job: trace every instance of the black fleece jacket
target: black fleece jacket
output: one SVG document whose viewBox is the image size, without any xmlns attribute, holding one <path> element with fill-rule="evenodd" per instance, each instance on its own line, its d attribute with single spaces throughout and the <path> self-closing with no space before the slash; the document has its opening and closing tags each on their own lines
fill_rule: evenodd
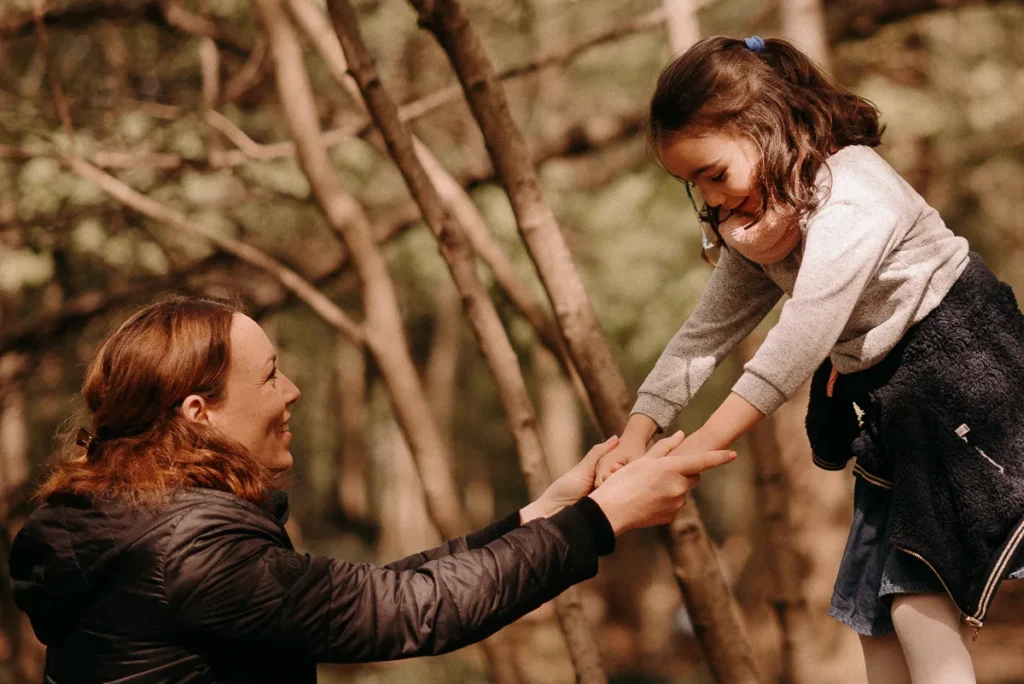
<svg viewBox="0 0 1024 684">
<path fill-rule="evenodd" d="M 45 682 L 53 684 L 104 682 L 316 682 L 316 662 L 360 662 L 439 654 L 481 640 L 571 586 L 596 574 L 599 551 L 608 553 L 615 544 L 609 524 L 598 506 L 589 497 L 551 517 L 519 526 L 519 512 L 485 529 L 382 567 L 295 552 L 282 525 L 287 515 L 286 498 L 267 511 L 228 493 L 206 489 L 181 490 L 166 504 L 142 509 L 57 495 L 31 515 L 13 544 L 10 565 L 16 604 L 29 615 L 36 634 L 47 647 Z"/>
<path fill-rule="evenodd" d="M 833 369 L 827 359 L 812 379 L 807 429 L 816 465 L 828 469 L 841 470 L 849 459 L 856 458 L 855 473 L 875 485 L 893 488 L 891 538 L 893 545 L 918 557 L 931 566 L 963 613 L 980 626 L 999 582 L 1021 561 L 1024 550 L 1024 398 L 1024 321 L 1011 288 L 997 279 L 976 254 L 971 254 L 969 265 L 940 305 L 907 333 L 897 347 L 872 369 L 831 379 Z"/>
</svg>

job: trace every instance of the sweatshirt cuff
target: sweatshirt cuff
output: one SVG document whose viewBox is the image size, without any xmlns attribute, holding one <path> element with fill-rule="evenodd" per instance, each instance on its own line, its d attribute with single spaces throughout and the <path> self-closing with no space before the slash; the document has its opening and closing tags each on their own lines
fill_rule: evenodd
<svg viewBox="0 0 1024 684">
<path fill-rule="evenodd" d="M 734 385 L 732 391 L 742 397 L 765 415 L 771 415 L 783 404 L 787 401 L 788 397 L 772 384 L 750 371 L 746 371 Z"/>
<path fill-rule="evenodd" d="M 639 413 L 647 416 L 656 422 L 663 432 L 675 419 L 683 407 L 656 395 L 642 392 L 638 394 L 638 398 L 632 409 L 631 414 Z"/>
<path fill-rule="evenodd" d="M 504 519 L 497 521 L 478 531 L 466 535 L 465 540 L 468 550 L 478 549 L 508 533 L 520 526 L 521 522 L 520 511 L 516 510 Z"/>
</svg>

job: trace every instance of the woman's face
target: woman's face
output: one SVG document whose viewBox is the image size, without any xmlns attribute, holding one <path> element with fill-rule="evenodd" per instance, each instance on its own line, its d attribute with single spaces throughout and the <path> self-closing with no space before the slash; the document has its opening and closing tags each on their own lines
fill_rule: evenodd
<svg viewBox="0 0 1024 684">
<path fill-rule="evenodd" d="M 754 215 L 760 210 L 761 195 L 754 178 L 758 158 L 756 146 L 749 140 L 721 133 L 711 133 L 700 136 L 678 135 L 671 139 L 658 150 L 662 163 L 671 174 L 681 180 L 697 186 L 708 205 L 725 211 Z M 726 214 L 719 214 L 720 218 L 725 218 Z"/>
<path fill-rule="evenodd" d="M 226 380 L 225 397 L 215 405 L 207 405 L 206 412 L 210 425 L 245 446 L 253 456 L 272 469 L 280 471 L 289 469 L 293 462 L 289 447 L 292 436 L 288 426 L 289 415 L 288 407 L 299 399 L 301 393 L 295 385 L 277 369 L 277 354 L 268 337 L 257 323 L 245 315 L 235 313 L 230 330 L 230 359 Z"/>
</svg>

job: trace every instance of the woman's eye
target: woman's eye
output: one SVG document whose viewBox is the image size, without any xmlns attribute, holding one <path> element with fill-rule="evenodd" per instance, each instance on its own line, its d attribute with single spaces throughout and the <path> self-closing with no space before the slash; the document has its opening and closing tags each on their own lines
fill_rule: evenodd
<svg viewBox="0 0 1024 684">
<path fill-rule="evenodd" d="M 715 177 L 711 178 L 711 181 L 716 183 L 721 182 L 725 179 L 726 173 L 724 170 L 717 175 Z"/>
<path fill-rule="evenodd" d="M 268 381 L 273 385 L 271 386 L 276 386 L 276 381 L 278 377 L 278 369 L 275 368 L 271 375 L 269 376 Z"/>
</svg>

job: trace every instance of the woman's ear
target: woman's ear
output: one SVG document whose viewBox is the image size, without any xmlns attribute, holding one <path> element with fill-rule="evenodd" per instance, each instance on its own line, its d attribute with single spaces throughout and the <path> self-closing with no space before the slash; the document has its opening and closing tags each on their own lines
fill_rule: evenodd
<svg viewBox="0 0 1024 684">
<path fill-rule="evenodd" d="M 204 398 L 196 394 L 192 394 L 185 398 L 182 404 L 182 411 L 187 419 L 199 423 L 209 423 L 209 417 L 207 413 L 207 403 Z"/>
</svg>

